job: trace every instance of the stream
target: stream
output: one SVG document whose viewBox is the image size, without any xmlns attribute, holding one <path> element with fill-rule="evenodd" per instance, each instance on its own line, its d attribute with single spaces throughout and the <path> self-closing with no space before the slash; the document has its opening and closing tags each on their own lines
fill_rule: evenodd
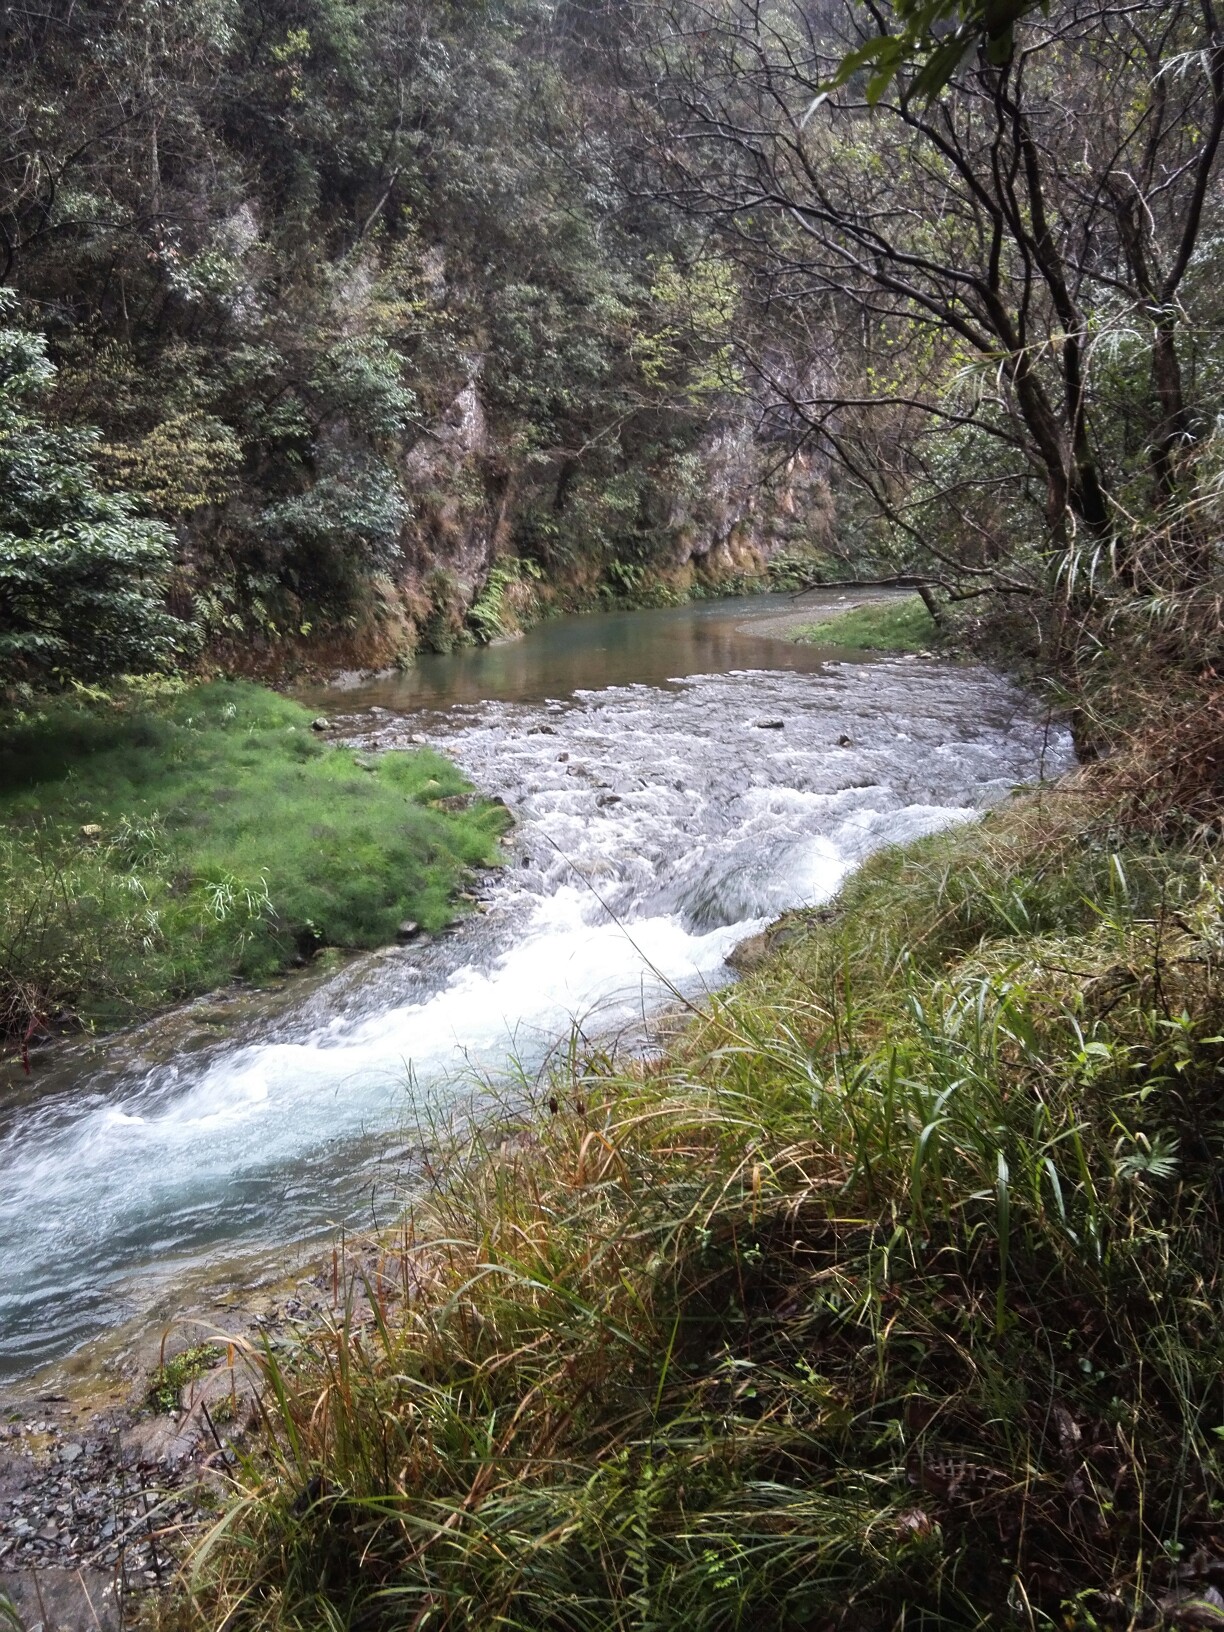
<svg viewBox="0 0 1224 1632">
<path fill-rule="evenodd" d="M 482 792 L 504 798 L 517 818 L 502 871 L 482 876 L 479 909 L 435 942 L 365 954 L 332 973 L 199 1005 L 99 1042 L 58 1045 L 0 1104 L 0 1376 L 17 1376 L 94 1340 L 139 1309 L 146 1284 L 255 1247 L 300 1241 L 344 1224 L 389 1222 L 435 1123 L 532 1075 L 577 1024 L 587 1037 L 635 1033 L 678 994 L 691 998 L 728 981 L 728 951 L 788 907 L 823 902 L 871 850 L 970 819 L 1021 783 L 1062 773 L 1073 760 L 1069 737 L 1043 720 L 1035 702 L 990 671 L 909 657 L 863 662 L 780 639 L 777 624 L 791 602 L 772 597 L 546 623 L 516 643 L 426 659 L 406 675 L 312 697 L 343 740 L 373 751 L 427 741 L 454 759 Z"/>
</svg>

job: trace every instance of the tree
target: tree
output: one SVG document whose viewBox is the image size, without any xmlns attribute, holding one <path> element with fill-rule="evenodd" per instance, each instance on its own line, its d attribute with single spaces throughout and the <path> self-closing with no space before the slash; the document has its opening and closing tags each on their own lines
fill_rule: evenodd
<svg viewBox="0 0 1224 1632">
<path fill-rule="evenodd" d="M 15 326 L 0 327 L 0 680 L 31 679 L 40 683 L 98 679 L 124 672 L 147 672 L 169 663 L 188 641 L 191 628 L 168 614 L 162 601 L 172 566 L 172 533 L 160 522 L 139 518 L 129 497 L 101 490 L 89 460 L 90 432 L 54 428 L 38 410 L 38 400 L 54 375 L 42 337 Z M 12 313 L 11 301 L 0 306 L 0 318 Z"/>
<path fill-rule="evenodd" d="M 1110 550 L 1140 504 L 1155 512 L 1181 501 L 1194 486 L 1196 444 L 1214 417 L 1210 257 L 1220 208 L 1216 169 L 1224 118 L 1224 42 L 1210 0 L 1091 5 L 1073 0 L 1047 19 L 1030 16 L 1007 49 L 986 49 L 948 73 L 948 91 L 931 102 L 930 37 L 918 37 L 908 66 L 880 42 L 906 43 L 906 21 L 876 6 L 817 5 L 808 0 L 677 0 L 635 12 L 633 98 L 656 173 L 672 199 L 708 222 L 751 272 L 775 333 L 751 361 L 795 428 L 819 443 L 956 594 L 986 587 L 1029 593 L 1072 538 Z M 1186 540 L 1176 570 L 1184 576 L 1203 569 L 1202 541 Z M 888 63 L 865 87 L 855 65 Z M 1016 531 L 1041 542 L 1027 563 Z M 1041 516 L 1017 527 L 1039 495 Z"/>
</svg>

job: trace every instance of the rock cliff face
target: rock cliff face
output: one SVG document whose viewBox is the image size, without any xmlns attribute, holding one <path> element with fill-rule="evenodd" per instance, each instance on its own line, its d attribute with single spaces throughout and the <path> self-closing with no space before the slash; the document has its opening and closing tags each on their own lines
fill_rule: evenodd
<svg viewBox="0 0 1224 1632">
<path fill-rule="evenodd" d="M 400 563 L 379 582 L 377 599 L 345 647 L 346 660 L 367 666 L 406 660 L 419 649 L 447 651 L 457 644 L 515 634 L 552 609 L 577 610 L 604 604 L 649 604 L 761 583 L 781 556 L 807 557 L 829 539 L 834 509 L 825 477 L 804 455 L 791 457 L 776 471 L 773 451 L 756 442 L 744 422 L 716 423 L 690 460 L 689 482 L 669 489 L 667 469 L 655 478 L 663 516 L 651 532 L 651 551 L 628 565 L 614 553 L 589 549 L 569 559 L 537 560 L 532 547 L 541 516 L 563 519 L 581 536 L 585 511 L 594 538 L 602 520 L 599 489 L 585 491 L 562 454 L 515 457 L 491 431 L 475 362 L 469 380 L 440 417 L 397 462 L 410 513 L 402 532 Z M 334 640 L 316 643 L 315 660 L 326 662 Z"/>
<path fill-rule="evenodd" d="M 701 567 L 713 577 L 761 574 L 785 552 L 807 553 L 827 542 L 833 523 L 833 503 L 826 480 L 804 454 L 788 458 L 780 471 L 770 475 L 771 452 L 754 439 L 743 422 L 715 430 L 698 451 L 705 480 L 697 501 L 675 506 L 671 520 L 676 534 L 676 565 Z"/>
<path fill-rule="evenodd" d="M 469 357 L 455 394 L 425 427 L 387 455 L 386 478 L 404 518 L 392 557 L 342 627 L 306 628 L 289 637 L 245 639 L 217 652 L 223 663 L 265 676 L 344 669 L 379 669 L 411 662 L 415 652 L 514 636 L 551 611 L 669 603 L 699 594 L 763 586 L 781 558 L 809 558 L 829 540 L 833 505 L 823 473 L 801 454 L 784 460 L 754 437 L 746 417 L 725 413 L 688 454 L 646 461 L 638 450 L 590 468 L 565 449 L 523 448 L 512 427 L 498 429 L 483 386 L 481 357 Z M 345 428 L 334 425 L 330 434 L 340 448 Z"/>
</svg>

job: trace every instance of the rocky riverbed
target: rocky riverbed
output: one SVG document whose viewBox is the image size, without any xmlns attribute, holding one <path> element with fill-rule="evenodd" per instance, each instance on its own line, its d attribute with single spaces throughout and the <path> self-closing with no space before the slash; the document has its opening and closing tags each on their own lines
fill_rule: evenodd
<svg viewBox="0 0 1224 1632">
<path fill-rule="evenodd" d="M 189 1546 L 216 1517 L 231 1487 L 231 1472 L 261 1428 L 259 1355 L 291 1343 L 301 1331 L 340 1317 L 359 1325 L 370 1321 L 367 1288 L 387 1259 L 360 1244 L 293 1285 L 269 1284 L 267 1276 L 195 1301 L 169 1331 L 145 1328 L 111 1351 L 74 1387 L 62 1372 L 50 1373 L 66 1391 L 44 1387 L 46 1378 L 0 1398 L 0 1627 L 5 1596 L 12 1601 L 24 1632 L 112 1632 L 131 1622 L 143 1598 L 170 1585 Z"/>
</svg>

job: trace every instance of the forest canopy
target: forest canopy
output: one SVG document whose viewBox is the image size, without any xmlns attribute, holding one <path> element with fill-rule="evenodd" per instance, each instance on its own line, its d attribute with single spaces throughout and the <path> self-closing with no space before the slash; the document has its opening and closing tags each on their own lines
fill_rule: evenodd
<svg viewBox="0 0 1224 1632">
<path fill-rule="evenodd" d="M 285 664 L 300 647 L 397 655 L 489 635 L 548 609 L 771 581 L 890 581 L 915 585 L 939 618 L 953 606 L 1024 622 L 1038 644 L 1084 615 L 1172 620 L 1188 631 L 1214 593 L 1220 379 L 1218 150 L 1224 123 L 1224 48 L 1211 4 L 869 5 L 805 0 L 506 0 L 462 7 L 435 0 L 206 0 L 116 8 L 56 0 L 41 14 L 3 7 L 0 272 L 52 364 L 39 411 L 88 453 L 97 484 L 132 520 L 172 529 L 164 604 L 213 662 Z"/>
</svg>

